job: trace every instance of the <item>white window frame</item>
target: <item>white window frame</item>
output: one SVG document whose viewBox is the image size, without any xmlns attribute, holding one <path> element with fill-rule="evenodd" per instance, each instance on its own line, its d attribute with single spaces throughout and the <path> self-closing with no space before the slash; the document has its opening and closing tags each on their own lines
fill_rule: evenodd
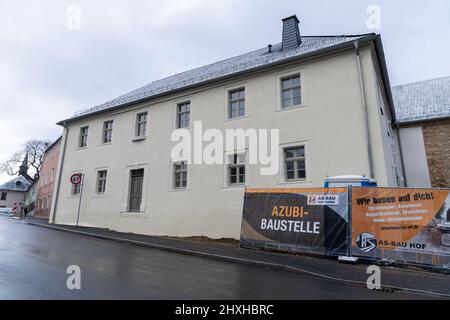
<svg viewBox="0 0 450 320">
<path fill-rule="evenodd" d="M 279 145 L 279 152 L 280 174 L 280 178 L 279 185 L 311 185 L 313 181 L 311 177 L 312 168 L 310 159 L 311 159 L 310 149 L 310 145 L 309 141 L 297 141 L 299 142 L 285 143 Z M 305 179 L 287 180 L 286 173 L 285 153 L 285 149 L 297 148 L 295 147 L 304 147 L 305 157 L 305 172 L 306 176 Z"/>
<path fill-rule="evenodd" d="M 132 140 L 135 141 L 145 140 L 148 136 L 149 132 L 149 124 L 150 110 L 148 109 L 144 109 L 146 110 L 141 110 L 137 111 L 134 113 L 133 128 Z M 147 114 L 146 123 L 146 130 L 145 135 L 137 135 L 138 123 L 138 116 L 143 114 L 145 113 Z"/>
<path fill-rule="evenodd" d="M 79 150 L 80 149 L 86 149 L 88 145 L 89 133 L 89 125 L 84 125 L 79 127 L 78 142 L 77 146 Z M 87 129 L 86 139 L 85 144 L 86 145 L 82 146 L 82 139 L 84 135 L 83 136 L 82 131 L 83 129 Z"/>
<path fill-rule="evenodd" d="M 193 116 L 193 104 L 194 106 L 193 100 L 191 96 L 186 96 L 175 100 L 173 100 L 172 105 L 173 103 L 172 109 L 173 107 L 173 130 L 184 130 L 182 129 L 190 130 L 193 126 L 194 119 Z M 178 125 L 178 106 L 181 104 L 186 103 L 189 102 L 190 104 L 190 120 L 189 127 L 183 128 L 179 128 Z"/>
<path fill-rule="evenodd" d="M 182 129 L 188 129 L 192 128 L 192 121 L 193 123 L 192 114 L 192 100 L 190 99 L 182 99 L 184 100 L 179 100 L 175 102 L 175 130 Z M 185 105 L 185 104 L 189 104 L 189 126 L 184 127 L 180 127 L 179 118 L 180 113 L 179 110 L 180 106 Z"/>
<path fill-rule="evenodd" d="M 94 196 L 95 196 L 99 197 L 104 196 L 107 194 L 108 186 L 108 179 L 109 169 L 105 167 L 101 167 L 103 168 L 96 168 L 95 173 L 96 180 L 95 185 Z M 104 192 L 98 192 L 99 182 L 99 173 L 105 171 L 106 173 L 105 184 L 105 188 Z"/>
<path fill-rule="evenodd" d="M 174 191 L 179 191 L 186 190 L 188 189 L 189 173 L 189 166 L 188 161 L 177 161 L 172 163 L 172 173 L 171 177 L 172 181 L 172 187 Z M 182 164 L 186 165 L 185 166 L 185 170 L 178 170 L 181 172 L 185 172 L 186 176 L 186 186 L 181 186 L 177 187 L 176 184 L 176 179 L 177 169 L 176 171 L 175 167 Z"/>
<path fill-rule="evenodd" d="M 247 186 L 248 184 L 248 154 L 247 150 L 236 150 L 238 151 L 233 151 L 225 152 L 224 155 L 224 188 L 243 188 Z M 243 183 L 239 183 L 231 184 L 230 181 L 230 176 L 229 172 L 230 164 L 230 158 L 234 155 L 243 156 L 244 160 L 243 164 L 245 169 L 245 182 Z"/>
<path fill-rule="evenodd" d="M 305 77 L 305 73 L 303 68 L 298 69 L 283 73 L 276 76 L 277 86 L 277 102 L 276 111 L 282 112 L 283 111 L 294 110 L 306 107 L 306 97 L 305 82 L 306 84 Z M 283 79 L 291 77 L 296 75 L 300 75 L 300 87 L 301 103 L 297 105 L 292 106 L 283 108 L 282 101 L 282 81 Z"/>
<path fill-rule="evenodd" d="M 243 87 L 239 87 L 232 89 L 228 89 L 227 96 L 227 117 L 229 120 L 241 118 L 245 117 L 247 113 L 247 93 L 246 88 L 244 85 Z M 232 115 L 232 111 L 231 106 L 232 102 L 238 102 L 238 115 L 233 117 Z M 232 97 L 232 93 L 235 92 L 242 92 L 240 91 L 244 91 L 244 98 L 240 98 L 233 100 Z M 240 100 L 244 102 L 244 113 L 243 115 L 239 115 L 240 108 L 239 105 Z"/>
<path fill-rule="evenodd" d="M 306 178 L 306 165 L 305 150 L 304 146 L 295 146 L 297 147 L 285 148 L 283 149 L 284 153 L 284 159 L 285 167 L 288 162 L 293 164 L 294 166 L 294 178 L 288 178 L 287 171 L 288 171 L 286 167 L 285 168 L 285 177 L 287 182 L 298 181 L 304 181 Z M 303 156 L 296 156 L 292 158 L 287 158 L 287 152 L 290 150 L 302 150 L 303 152 Z M 303 169 L 298 167 L 298 162 L 303 163 L 304 167 Z M 298 171 L 303 171 L 304 177 L 300 177 Z"/>
<path fill-rule="evenodd" d="M 170 161 L 170 168 L 169 170 L 170 174 L 170 178 L 169 191 L 172 192 L 183 192 L 190 191 L 191 175 L 191 170 L 192 166 L 190 162 L 188 160 L 180 159 L 181 160 L 174 161 Z M 182 188 L 176 188 L 175 185 L 175 166 L 176 164 L 180 164 L 182 162 L 186 163 L 187 169 L 187 174 L 186 187 Z"/>
<path fill-rule="evenodd" d="M 102 128 L 101 141 L 101 145 L 107 145 L 112 144 L 113 135 L 114 127 L 114 119 L 109 119 L 102 122 Z M 111 131 L 111 141 L 107 142 L 105 142 L 106 134 L 105 124 L 111 122 L 112 124 L 111 129 L 108 130 Z"/>
<path fill-rule="evenodd" d="M 243 82 L 245 83 L 241 83 L 237 84 L 224 88 L 224 122 L 228 122 L 235 121 L 247 118 L 249 117 L 248 113 L 249 109 L 248 96 L 248 86 L 247 82 Z M 240 116 L 232 118 L 230 116 L 230 104 L 229 106 L 230 100 L 230 92 L 240 89 L 243 89 L 245 92 L 245 114 L 242 116 Z"/>
</svg>

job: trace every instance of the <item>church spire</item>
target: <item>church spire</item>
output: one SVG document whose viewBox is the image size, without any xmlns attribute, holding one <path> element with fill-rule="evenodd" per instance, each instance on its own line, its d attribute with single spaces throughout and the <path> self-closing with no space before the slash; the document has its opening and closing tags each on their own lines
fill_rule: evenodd
<svg viewBox="0 0 450 320">
<path fill-rule="evenodd" d="M 19 175 L 26 176 L 27 176 L 29 166 L 28 165 L 28 152 L 26 152 L 25 156 L 21 165 L 19 168 Z"/>
</svg>

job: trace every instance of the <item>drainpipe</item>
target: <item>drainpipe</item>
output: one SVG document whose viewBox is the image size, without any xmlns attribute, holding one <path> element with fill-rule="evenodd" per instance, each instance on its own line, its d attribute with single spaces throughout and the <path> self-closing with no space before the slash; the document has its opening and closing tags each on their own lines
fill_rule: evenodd
<svg viewBox="0 0 450 320">
<path fill-rule="evenodd" d="M 53 211 L 52 219 L 51 219 L 50 223 L 55 223 L 55 220 L 58 202 L 60 190 L 61 181 L 65 156 L 67 142 L 68 132 L 68 126 L 67 128 L 65 121 L 62 125 L 64 128 L 64 142 L 61 158 L 59 169 L 58 181 L 57 183 L 55 195 L 55 203 Z"/>
<path fill-rule="evenodd" d="M 401 163 L 402 169 L 402 173 L 405 187 L 407 187 L 408 186 L 407 181 L 406 172 L 404 162 L 403 150 L 401 142 L 400 133 L 400 127 L 398 121 L 396 124 L 397 138 L 397 139 L 399 146 L 399 150 Z"/>
<path fill-rule="evenodd" d="M 370 137 L 368 114 L 366 96 L 364 81 L 361 62 L 359 47 L 359 41 L 355 41 L 354 44 L 356 52 L 356 59 L 359 78 L 360 89 L 362 102 L 363 114 L 364 116 L 365 130 L 367 149 L 369 169 L 370 178 L 374 178 L 373 161 L 372 149 Z"/>
</svg>

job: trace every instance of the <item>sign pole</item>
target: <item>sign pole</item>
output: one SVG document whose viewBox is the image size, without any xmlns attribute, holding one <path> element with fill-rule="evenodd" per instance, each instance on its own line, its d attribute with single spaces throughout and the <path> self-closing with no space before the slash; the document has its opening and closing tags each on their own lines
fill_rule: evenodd
<svg viewBox="0 0 450 320">
<path fill-rule="evenodd" d="M 78 227 L 79 225 L 80 212 L 81 206 L 82 197 L 83 193 L 84 185 L 84 174 L 81 175 L 80 189 L 80 193 L 78 209 L 77 218 L 76 226 Z"/>
<path fill-rule="evenodd" d="M 352 185 L 350 185 L 347 187 L 348 191 L 348 223 L 347 229 L 348 235 L 348 256 L 352 258 L 352 213 L 353 215 L 352 208 Z"/>
</svg>

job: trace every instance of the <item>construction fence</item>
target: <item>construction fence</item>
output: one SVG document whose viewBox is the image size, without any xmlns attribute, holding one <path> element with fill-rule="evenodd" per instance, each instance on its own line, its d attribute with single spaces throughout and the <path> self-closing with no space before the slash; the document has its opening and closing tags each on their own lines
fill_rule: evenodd
<svg viewBox="0 0 450 320">
<path fill-rule="evenodd" d="M 241 232 L 241 247 L 261 248 L 294 252 L 312 253 L 328 256 L 353 256 L 371 260 L 388 259 L 397 262 L 435 266 L 450 269 L 450 190 L 438 189 L 421 189 L 362 187 L 349 187 L 347 188 L 265 189 L 246 189 Z"/>
</svg>

